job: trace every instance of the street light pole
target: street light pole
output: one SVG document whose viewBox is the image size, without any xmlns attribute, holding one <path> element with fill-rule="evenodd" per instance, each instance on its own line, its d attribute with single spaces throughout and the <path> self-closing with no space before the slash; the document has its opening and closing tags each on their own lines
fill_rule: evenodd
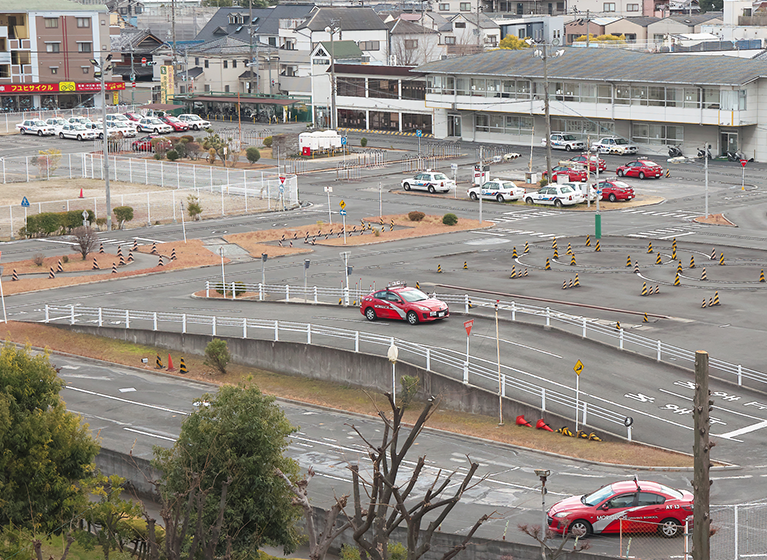
<svg viewBox="0 0 767 560">
<path fill-rule="evenodd" d="M 90 62 L 98 72 L 100 79 L 100 84 L 102 111 L 103 161 L 103 166 L 105 182 L 107 228 L 109 232 L 112 228 L 111 207 L 111 199 L 109 177 L 108 138 L 106 115 L 106 101 L 105 78 L 105 73 L 113 69 L 109 63 L 112 58 L 111 52 L 105 59 L 103 58 L 98 61 L 92 58 Z"/>
<path fill-rule="evenodd" d="M 709 215 L 708 196 L 708 188 L 709 184 L 708 169 L 708 164 L 710 144 L 706 143 L 704 145 L 704 163 L 705 185 L 705 216 L 707 219 Z"/>
<path fill-rule="evenodd" d="M 330 70 L 331 78 L 330 90 L 331 112 L 331 129 L 335 130 L 337 128 L 336 95 L 335 59 L 334 54 L 334 37 L 335 33 L 340 31 L 337 20 L 331 20 L 331 25 L 325 28 L 325 31 L 330 34 L 331 50 L 331 66 Z"/>
<path fill-rule="evenodd" d="M 542 54 L 544 74 L 544 104 L 546 135 L 546 157 L 547 179 L 550 183 L 552 178 L 552 167 L 551 162 L 552 158 L 551 143 L 551 128 L 550 115 L 549 92 L 548 67 L 548 46 L 544 43 L 542 46 Z"/>
<path fill-rule="evenodd" d="M 535 469 L 535 473 L 541 480 L 542 519 L 541 532 L 541 554 L 542 560 L 546 560 L 546 543 L 548 525 L 547 520 L 545 504 L 545 496 L 547 492 L 546 487 L 546 482 L 551 473 L 550 470 Z"/>
<path fill-rule="evenodd" d="M 221 257 L 222 279 L 222 286 L 224 300 L 226 297 L 226 285 L 225 276 L 224 257 L 225 251 L 223 245 L 219 247 L 219 253 Z"/>
</svg>

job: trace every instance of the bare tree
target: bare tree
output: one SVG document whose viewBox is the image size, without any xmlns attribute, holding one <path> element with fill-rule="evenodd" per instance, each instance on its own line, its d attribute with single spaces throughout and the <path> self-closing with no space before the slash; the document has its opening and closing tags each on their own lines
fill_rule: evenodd
<svg viewBox="0 0 767 560">
<path fill-rule="evenodd" d="M 87 259 L 87 255 L 95 250 L 98 242 L 98 238 L 95 231 L 90 226 L 79 226 L 72 231 L 76 241 L 83 260 Z"/>
<path fill-rule="evenodd" d="M 392 37 L 391 54 L 395 56 L 398 65 L 409 66 L 415 66 L 424 64 L 438 59 L 443 52 L 444 45 L 439 44 L 439 35 L 429 30 L 424 30 L 425 32 L 421 34 L 403 35 L 396 35 Z"/>
<path fill-rule="evenodd" d="M 440 469 L 434 476 L 424 494 L 419 497 L 414 494 L 419 478 L 424 477 L 425 456 L 419 457 L 409 479 L 397 481 L 406 456 L 436 408 L 434 398 L 430 398 L 423 408 L 418 418 L 408 433 L 404 433 L 403 418 L 404 408 L 397 407 L 390 393 L 385 393 L 391 408 L 391 417 L 382 410 L 378 413 L 384 424 L 381 444 L 377 445 L 367 440 L 355 426 L 351 426 L 365 443 L 372 466 L 371 476 L 367 477 L 361 473 L 358 465 L 351 465 L 353 484 L 353 515 L 348 517 L 354 532 L 353 539 L 368 557 L 374 560 L 386 560 L 389 539 L 393 531 L 403 525 L 407 532 L 407 560 L 417 560 L 430 550 L 432 536 L 466 492 L 482 481 L 484 477 L 472 483 L 479 465 L 469 459 L 469 469 L 459 482 L 452 481 L 456 471 L 446 474 Z M 491 517 L 492 513 L 480 518 L 470 530 L 463 541 L 444 553 L 441 560 L 450 560 L 469 545 L 470 540 L 481 525 Z M 422 533 L 421 528 L 427 516 L 431 519 Z M 446 491 L 449 487 L 456 487 L 449 495 Z"/>
<path fill-rule="evenodd" d="M 326 512 L 324 530 L 319 535 L 314 520 L 313 509 L 308 497 L 308 484 L 315 473 L 310 467 L 305 478 L 294 484 L 281 470 L 277 469 L 276 474 L 285 480 L 294 495 L 293 504 L 301 506 L 304 512 L 306 523 L 305 529 L 309 539 L 309 560 L 323 560 L 333 541 L 351 526 L 351 522 L 347 521 L 336 527 L 336 521 L 341 511 L 346 507 L 348 494 L 336 499 L 336 503 Z"/>
<path fill-rule="evenodd" d="M 586 541 L 581 542 L 580 539 L 583 533 L 576 534 L 576 529 L 565 531 L 559 540 L 558 546 L 550 546 L 550 543 L 556 543 L 555 534 L 546 528 L 545 534 L 540 525 L 519 524 L 518 529 L 534 539 L 541 544 L 544 554 L 544 560 L 556 560 L 565 553 L 575 553 L 587 550 L 591 547 L 590 543 Z M 575 538 L 571 550 L 565 550 L 565 546 L 570 538 L 569 537 L 575 533 Z"/>
</svg>

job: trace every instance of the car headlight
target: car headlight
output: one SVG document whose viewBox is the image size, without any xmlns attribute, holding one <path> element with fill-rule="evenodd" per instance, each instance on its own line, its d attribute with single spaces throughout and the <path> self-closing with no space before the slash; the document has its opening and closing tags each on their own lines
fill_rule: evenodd
<svg viewBox="0 0 767 560">
<path fill-rule="evenodd" d="M 565 517 L 569 514 L 566 512 L 560 512 L 555 514 L 551 517 L 556 518 L 560 518 Z"/>
<path fill-rule="evenodd" d="M 416 306 L 419 310 L 428 312 L 429 310 L 430 312 L 429 308 L 422 306 Z"/>
</svg>

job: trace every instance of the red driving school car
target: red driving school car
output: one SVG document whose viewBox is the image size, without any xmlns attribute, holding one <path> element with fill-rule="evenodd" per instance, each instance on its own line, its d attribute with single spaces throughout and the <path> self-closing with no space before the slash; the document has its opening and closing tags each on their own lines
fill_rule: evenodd
<svg viewBox="0 0 767 560">
<path fill-rule="evenodd" d="M 561 534 L 566 531 L 583 536 L 602 533 L 658 533 L 664 537 L 670 538 L 682 534 L 684 523 L 689 518 L 692 522 L 693 504 L 693 494 L 684 490 L 678 490 L 650 481 L 640 481 L 636 479 L 629 481 L 622 481 L 609 484 L 590 494 L 567 498 L 553 505 L 548 513 L 548 523 L 551 530 Z"/>
<path fill-rule="evenodd" d="M 412 325 L 422 322 L 439 320 L 449 316 L 449 309 L 446 303 L 431 297 L 420 290 L 415 288 L 410 288 L 405 284 L 395 284 L 374 292 L 361 299 L 360 306 L 360 311 L 368 320 L 373 321 L 379 318 L 405 320 Z"/>
</svg>

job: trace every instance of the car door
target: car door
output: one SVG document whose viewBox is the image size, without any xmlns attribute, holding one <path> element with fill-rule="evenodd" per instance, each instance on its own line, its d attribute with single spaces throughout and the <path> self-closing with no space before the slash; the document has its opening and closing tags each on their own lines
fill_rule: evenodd
<svg viewBox="0 0 767 560">
<path fill-rule="evenodd" d="M 537 202 L 541 204 L 554 205 L 554 199 L 551 192 L 555 190 L 551 187 L 544 187 L 539 190 L 539 194 Z"/>
<path fill-rule="evenodd" d="M 419 172 L 414 178 L 413 183 L 411 187 L 417 190 L 426 190 L 425 181 L 425 174 Z"/>
<path fill-rule="evenodd" d="M 495 199 L 495 192 L 497 192 L 498 187 L 498 183 L 494 181 L 488 181 L 482 185 L 481 190 L 482 197 L 486 199 Z"/>
<path fill-rule="evenodd" d="M 406 308 L 405 303 L 400 297 L 400 296 L 393 292 L 388 292 L 387 297 L 389 303 L 390 313 L 390 317 L 393 319 L 400 319 L 405 320 L 407 312 Z"/>
<path fill-rule="evenodd" d="M 637 504 L 637 508 L 629 513 L 632 520 L 631 524 L 633 532 L 649 534 L 653 534 L 657 533 L 659 524 L 663 520 L 665 496 L 652 492 L 638 492 Z"/>
<path fill-rule="evenodd" d="M 631 520 L 629 519 L 630 510 L 636 506 L 637 492 L 626 493 L 618 494 L 606 501 L 599 507 L 596 520 L 593 526 L 595 533 L 611 533 L 626 532 L 630 531 Z"/>
</svg>

